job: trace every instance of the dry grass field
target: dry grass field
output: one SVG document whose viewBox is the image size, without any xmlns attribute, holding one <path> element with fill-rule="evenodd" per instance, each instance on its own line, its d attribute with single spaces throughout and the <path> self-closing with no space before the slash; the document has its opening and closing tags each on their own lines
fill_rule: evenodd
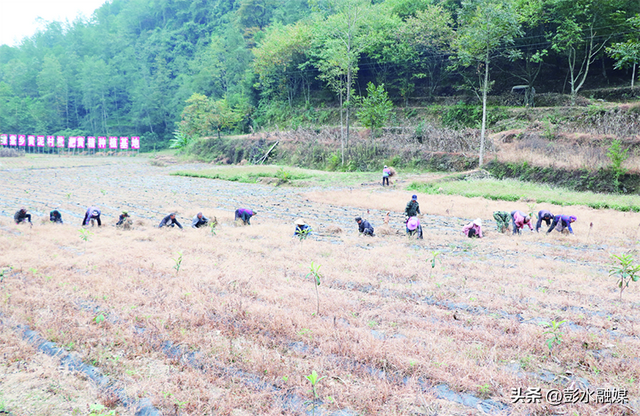
<svg viewBox="0 0 640 416">
<path fill-rule="evenodd" d="M 640 229 L 639 215 L 578 207 L 549 207 L 578 216 L 574 235 L 524 233 L 521 237 L 497 233 L 491 214 L 495 210 L 527 209 L 526 204 L 442 195 L 419 195 L 425 232 L 424 240 L 409 239 L 403 235 L 402 212 L 411 193 L 372 187 L 284 187 L 172 176 L 174 171 L 206 169 L 206 165 L 151 166 L 145 158 L 109 159 L 102 163 L 67 158 L 63 168 L 34 169 L 2 163 L 3 191 L 0 195 L 0 289 L 0 410 L 14 415 L 129 414 L 198 415 L 315 414 L 356 415 L 632 415 L 640 408 L 638 381 L 640 377 L 640 283 L 632 283 L 620 299 L 614 277 L 609 277 L 610 253 L 636 252 Z M 81 218 L 89 204 L 102 208 L 104 227 L 80 231 Z M 460 234 L 463 224 L 477 217 L 483 218 L 486 238 L 472 241 Z M 259 211 L 248 228 L 234 225 L 233 209 L 246 206 Z M 190 218 L 199 211 L 220 221 L 216 229 L 190 229 Z M 292 237 L 294 218 L 305 217 L 315 230 L 304 242 Z M 358 237 L 354 216 L 367 217 L 376 228 L 376 238 Z M 513 390 L 542 389 L 539 403 L 512 402 Z M 185 230 L 155 228 L 162 217 L 174 209 Z M 34 214 L 34 227 L 13 224 L 12 215 L 22 205 Z M 135 223 L 128 232 L 113 227 L 120 210 L 127 210 Z M 562 338 L 550 351 L 546 323 L 565 321 L 556 332 Z M 627 391 L 628 403 L 606 403 L 604 393 Z M 52 208 L 61 210 L 65 224 L 53 225 L 44 220 Z M 309 275 L 312 265 L 320 265 L 320 286 Z M 552 403 L 554 389 L 564 393 L 564 404 Z M 313 390 L 308 377 L 315 372 L 321 377 Z M 386 211 L 392 211 L 389 227 L 381 222 Z M 54 344 L 34 342 L 34 333 Z M 54 357 L 42 354 L 56 348 Z"/>
</svg>

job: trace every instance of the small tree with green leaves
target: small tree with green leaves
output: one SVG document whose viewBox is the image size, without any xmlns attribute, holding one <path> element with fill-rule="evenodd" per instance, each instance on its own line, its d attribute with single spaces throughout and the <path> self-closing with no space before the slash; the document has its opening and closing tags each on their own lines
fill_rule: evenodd
<svg viewBox="0 0 640 416">
<path fill-rule="evenodd" d="M 620 185 L 619 178 L 627 172 L 627 169 L 622 166 L 624 162 L 628 157 L 628 149 L 622 149 L 622 144 L 620 140 L 616 139 L 611 144 L 607 152 L 607 155 L 611 161 L 611 166 L 614 176 L 614 186 L 616 190 L 619 190 Z"/>
<path fill-rule="evenodd" d="M 312 408 L 312 415 L 315 415 L 315 407 L 316 407 L 315 403 L 319 398 L 319 396 L 317 392 L 317 385 L 321 380 L 325 378 L 325 376 L 321 377 L 319 377 L 319 376 L 315 370 L 313 370 L 311 374 L 306 376 L 305 377 L 310 381 L 312 389 L 311 391 L 313 395 Z"/>
<path fill-rule="evenodd" d="M 371 142 L 373 145 L 376 130 L 381 129 L 387 121 L 393 108 L 393 104 L 389 99 L 387 93 L 384 88 L 384 84 L 381 84 L 376 87 L 373 83 L 369 82 L 367 86 L 367 97 L 358 97 L 357 102 L 361 107 L 357 112 L 358 117 L 363 126 L 370 129 L 371 133 Z"/>
<path fill-rule="evenodd" d="M 431 251 L 431 259 L 427 259 L 427 262 L 430 262 L 431 268 L 429 276 L 430 279 L 434 270 L 436 266 L 436 262 L 439 261 L 438 257 L 441 253 L 438 251 Z"/>
<path fill-rule="evenodd" d="M 184 152 L 192 141 L 191 137 L 185 133 L 177 129 L 174 133 L 174 138 L 170 140 L 170 149 L 176 149 L 178 153 Z"/>
<path fill-rule="evenodd" d="M 622 293 L 629 285 L 630 281 L 637 282 L 640 278 L 640 265 L 635 263 L 633 256 L 629 253 L 621 255 L 610 254 L 613 262 L 609 270 L 609 275 L 617 278 L 617 285 L 620 289 L 620 299 L 622 299 Z"/>
<path fill-rule="evenodd" d="M 183 259 L 183 254 L 182 252 L 178 252 L 176 258 L 172 258 L 175 264 L 174 263 L 174 268 L 176 271 L 176 276 L 179 272 Z"/>
<path fill-rule="evenodd" d="M 319 265 L 314 264 L 314 262 L 311 262 L 310 271 L 306 276 L 306 277 L 310 277 L 313 279 L 314 285 L 316 291 L 317 303 L 317 308 L 316 315 L 319 315 L 319 293 L 318 288 L 320 285 L 322 276 L 319 270 L 321 266 Z"/>
<path fill-rule="evenodd" d="M 562 343 L 562 339 L 563 333 L 559 330 L 561 325 L 567 321 L 565 320 L 558 322 L 554 320 L 550 323 L 544 323 L 549 329 L 542 334 L 545 335 L 551 335 L 546 341 L 548 348 L 551 353 L 555 345 L 559 345 Z"/>
</svg>

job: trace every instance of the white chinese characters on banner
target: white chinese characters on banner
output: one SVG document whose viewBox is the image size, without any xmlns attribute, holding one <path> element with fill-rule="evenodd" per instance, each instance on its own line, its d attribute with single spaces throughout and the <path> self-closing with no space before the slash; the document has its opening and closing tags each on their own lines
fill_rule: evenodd
<svg viewBox="0 0 640 416">
<path fill-rule="evenodd" d="M 9 135 L 9 146 L 17 146 L 17 135 Z"/>
<path fill-rule="evenodd" d="M 65 146 L 65 137 L 63 136 L 58 136 L 56 137 L 57 141 L 57 147 L 60 148 L 64 148 Z"/>
<path fill-rule="evenodd" d="M 68 148 L 73 149 L 77 148 L 76 147 L 76 145 L 77 137 L 73 136 L 70 136 L 68 139 Z"/>
<path fill-rule="evenodd" d="M 45 145 L 45 136 L 37 136 L 37 147 L 44 147 Z"/>
<path fill-rule="evenodd" d="M 120 137 L 120 149 L 123 150 L 127 150 L 128 148 L 128 137 Z"/>
<path fill-rule="evenodd" d="M 55 146 L 55 137 L 53 136 L 47 136 L 47 147 L 51 148 Z"/>
<path fill-rule="evenodd" d="M 0 144 L 1 146 L 5 146 L 8 145 L 8 135 L 4 134 L 0 135 Z"/>
<path fill-rule="evenodd" d="M 65 143 L 65 136 L 57 136 L 10 134 L 0 134 L 0 146 L 42 147 L 55 148 L 63 148 L 76 149 L 103 149 L 140 150 L 140 136 L 134 136 L 130 137 L 126 136 L 119 137 L 117 136 L 101 137 L 89 136 L 85 138 L 84 136 L 70 136 Z"/>
<path fill-rule="evenodd" d="M 95 149 L 96 147 L 96 140 L 94 136 L 91 136 L 87 137 L 87 148 L 91 149 Z"/>
<path fill-rule="evenodd" d="M 35 136 L 31 135 L 28 135 L 27 138 L 27 146 L 31 147 L 35 147 L 36 143 L 36 139 Z"/>
<path fill-rule="evenodd" d="M 101 149 L 106 149 L 106 137 L 98 137 L 98 148 Z"/>
<path fill-rule="evenodd" d="M 118 137 L 109 136 L 109 149 L 118 149 Z"/>
<path fill-rule="evenodd" d="M 140 149 L 140 139 L 138 136 L 134 136 L 132 137 L 131 138 L 131 149 L 138 150 Z"/>
<path fill-rule="evenodd" d="M 77 136 L 76 144 L 77 148 L 85 149 L 85 137 L 83 136 L 79 136 L 78 138 Z"/>
<path fill-rule="evenodd" d="M 25 146 L 26 144 L 26 136 L 24 135 L 18 135 L 18 145 L 21 146 Z"/>
</svg>

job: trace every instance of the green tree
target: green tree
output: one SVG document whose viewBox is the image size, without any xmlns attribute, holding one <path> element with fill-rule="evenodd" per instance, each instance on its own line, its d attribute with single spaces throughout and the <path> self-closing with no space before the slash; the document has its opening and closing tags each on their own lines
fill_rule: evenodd
<svg viewBox="0 0 640 416">
<path fill-rule="evenodd" d="M 607 53 L 616 60 L 614 67 L 616 69 L 632 68 L 631 83 L 631 87 L 633 90 L 636 73 L 637 66 L 640 61 L 640 40 L 637 35 L 631 37 L 625 42 L 616 42 L 606 49 Z M 636 15 L 634 18 L 628 19 L 629 27 L 636 32 L 640 30 L 640 15 Z"/>
<path fill-rule="evenodd" d="M 369 82 L 367 86 L 367 97 L 359 97 L 358 101 L 361 107 L 357 113 L 358 118 L 364 126 L 370 129 L 371 133 L 371 141 L 373 145 L 375 137 L 375 131 L 383 127 L 391 114 L 393 108 L 393 104 L 389 99 L 387 93 L 384 88 L 384 83 L 376 87 L 373 83 Z"/>
<path fill-rule="evenodd" d="M 479 155 L 479 166 L 483 166 L 483 160 L 485 141 L 487 113 L 487 95 L 491 86 L 490 79 L 490 66 L 493 58 L 504 53 L 503 46 L 513 44 L 515 37 L 521 34 L 521 28 L 511 2 L 491 0 L 475 0 L 464 3 L 458 21 L 460 26 L 454 43 L 456 50 L 457 65 L 465 67 L 474 66 L 478 68 L 478 75 L 479 89 L 481 93 L 482 109 L 481 141 Z"/>
</svg>

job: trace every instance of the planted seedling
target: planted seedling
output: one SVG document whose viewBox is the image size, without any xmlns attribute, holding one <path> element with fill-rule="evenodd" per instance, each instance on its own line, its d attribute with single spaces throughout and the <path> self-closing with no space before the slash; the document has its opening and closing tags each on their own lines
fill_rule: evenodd
<svg viewBox="0 0 640 416">
<path fill-rule="evenodd" d="M 438 257 L 441 253 L 438 251 L 431 251 L 431 260 L 427 259 L 427 262 L 430 262 L 431 268 L 429 276 L 429 278 L 431 278 L 433 271 L 433 270 L 436 266 L 436 263 L 437 261 L 441 263 L 441 262 L 438 258 Z"/>
<path fill-rule="evenodd" d="M 554 320 L 550 323 L 544 323 L 549 329 L 542 334 L 544 335 L 549 334 L 551 338 L 548 338 L 546 342 L 550 352 L 553 350 L 554 345 L 560 345 L 562 342 L 562 333 L 560 330 L 560 326 L 567 321 L 565 320 L 558 322 Z"/>
<path fill-rule="evenodd" d="M 216 229 L 218 224 L 216 218 L 214 218 L 209 224 L 209 226 L 211 234 L 212 237 L 216 235 Z"/>
<path fill-rule="evenodd" d="M 310 234 L 311 230 L 310 228 L 306 228 L 306 229 L 297 231 L 297 235 L 300 241 L 301 242 L 305 240 L 308 236 Z"/>
<path fill-rule="evenodd" d="M 311 374 L 306 376 L 305 377 L 310 381 L 312 389 L 311 391 L 313 395 L 314 398 L 312 402 L 313 407 L 312 408 L 312 415 L 315 415 L 315 407 L 316 407 L 315 403 L 319 398 L 319 396 L 317 392 L 317 385 L 321 380 L 325 378 L 325 376 L 321 377 L 319 377 L 319 376 L 315 370 L 313 370 Z"/>
<path fill-rule="evenodd" d="M 85 248 L 86 250 L 86 245 L 89 240 L 90 236 L 94 234 L 84 228 L 80 228 L 82 229 L 79 229 L 80 237 L 85 243 Z"/>
<path fill-rule="evenodd" d="M 320 284 L 321 280 L 320 280 L 322 276 L 321 275 L 319 271 L 319 270 L 321 266 L 319 265 L 315 265 L 314 262 L 311 262 L 310 271 L 306 276 L 307 277 L 312 277 L 314 282 L 315 290 L 316 288 L 317 306 L 317 310 L 316 315 L 319 315 L 319 296 L 318 287 Z"/>
<path fill-rule="evenodd" d="M 174 268 L 176 271 L 176 275 L 178 274 L 183 260 L 183 256 L 182 252 L 178 252 L 176 258 L 172 258 L 172 259 L 175 263 Z"/>
<path fill-rule="evenodd" d="M 633 257 L 630 253 L 619 255 L 611 254 L 611 257 L 614 262 L 609 270 L 609 275 L 617 278 L 617 285 L 620 289 L 620 298 L 621 300 L 624 289 L 628 287 L 631 281 L 636 282 L 640 279 L 640 265 L 635 264 Z"/>
</svg>

